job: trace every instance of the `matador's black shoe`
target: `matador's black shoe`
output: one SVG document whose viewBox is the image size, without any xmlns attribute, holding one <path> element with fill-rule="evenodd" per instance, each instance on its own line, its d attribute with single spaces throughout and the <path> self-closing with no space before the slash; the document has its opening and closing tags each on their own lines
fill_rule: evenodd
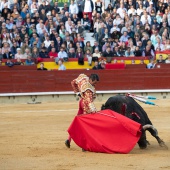
<svg viewBox="0 0 170 170">
<path fill-rule="evenodd" d="M 66 147 L 69 148 L 70 148 L 70 142 L 71 141 L 67 140 L 65 142 Z"/>
</svg>

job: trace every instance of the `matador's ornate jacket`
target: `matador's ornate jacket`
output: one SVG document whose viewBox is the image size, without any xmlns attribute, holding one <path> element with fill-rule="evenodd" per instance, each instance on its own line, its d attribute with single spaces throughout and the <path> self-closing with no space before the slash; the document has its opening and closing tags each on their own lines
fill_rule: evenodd
<svg viewBox="0 0 170 170">
<path fill-rule="evenodd" d="M 84 113 L 85 114 L 92 113 L 97 111 L 95 106 L 93 102 L 96 97 L 96 94 L 95 87 L 90 84 L 89 81 L 89 77 L 84 74 L 81 74 L 77 77 L 79 78 L 74 79 L 71 83 L 73 89 L 75 93 L 80 93 L 80 95 L 82 99 L 82 105 Z"/>
</svg>

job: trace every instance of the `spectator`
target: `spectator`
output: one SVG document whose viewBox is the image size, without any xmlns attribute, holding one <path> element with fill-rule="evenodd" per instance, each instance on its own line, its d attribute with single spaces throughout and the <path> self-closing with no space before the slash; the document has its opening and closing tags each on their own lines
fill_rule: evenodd
<svg viewBox="0 0 170 170">
<path fill-rule="evenodd" d="M 83 15 L 87 14 L 89 19 L 90 19 L 91 22 L 92 20 L 92 14 L 94 7 L 92 0 L 85 0 L 83 6 L 83 11 L 84 11 Z"/>
<path fill-rule="evenodd" d="M 108 47 L 107 48 L 105 52 L 103 52 L 103 57 L 105 57 L 107 62 L 107 63 L 111 63 L 113 55 L 113 52 L 111 50 L 110 46 Z"/>
<path fill-rule="evenodd" d="M 154 51 L 151 49 L 151 46 L 147 45 L 145 50 L 142 52 L 142 56 L 146 56 L 150 59 L 154 59 L 155 55 Z"/>
<path fill-rule="evenodd" d="M 74 48 L 70 48 L 68 54 L 68 58 L 75 58 L 76 56 L 76 54 Z"/>
<path fill-rule="evenodd" d="M 100 62 L 96 61 L 95 60 L 94 64 L 93 68 L 91 69 L 96 70 L 100 69 L 99 63 Z"/>
<path fill-rule="evenodd" d="M 17 58 L 24 59 L 25 59 L 23 54 L 21 54 L 21 48 L 17 48 L 17 53 L 16 53 L 14 58 L 17 59 Z"/>
<path fill-rule="evenodd" d="M 141 57 L 142 55 L 142 51 L 138 48 L 140 47 L 136 46 L 135 49 L 134 53 L 135 57 Z"/>
<path fill-rule="evenodd" d="M 25 61 L 25 65 L 34 65 L 35 64 L 34 61 L 33 61 L 31 56 L 28 56 L 26 60 Z"/>
<path fill-rule="evenodd" d="M 25 64 L 21 61 L 20 57 L 19 59 L 18 57 L 16 62 L 14 62 L 14 65 L 23 65 Z"/>
<path fill-rule="evenodd" d="M 78 64 L 80 65 L 84 65 L 84 55 L 81 48 L 78 48 L 76 54 L 76 58 L 78 58 Z"/>
<path fill-rule="evenodd" d="M 45 47 L 43 47 L 40 52 L 39 55 L 40 58 L 49 58 L 48 53 Z"/>
<path fill-rule="evenodd" d="M 58 60 L 61 59 L 64 61 L 68 61 L 68 55 L 66 51 L 65 52 L 62 46 L 60 49 L 60 53 L 59 51 L 58 56 L 55 60 L 56 63 L 58 63 Z"/>
<path fill-rule="evenodd" d="M 3 59 L 12 59 L 12 57 L 13 57 L 11 52 L 7 49 L 6 49 L 3 55 Z"/>
<path fill-rule="evenodd" d="M 159 55 L 159 58 L 155 61 L 158 63 L 165 63 L 165 60 L 164 60 L 162 55 Z"/>
<path fill-rule="evenodd" d="M 11 60 L 12 59 L 7 59 L 7 61 L 5 63 L 6 66 L 12 67 L 14 64 Z"/>
<path fill-rule="evenodd" d="M 74 3 L 74 0 L 71 0 L 71 2 L 69 8 L 69 12 L 71 15 L 76 14 L 78 14 L 78 7 L 76 3 Z"/>
<path fill-rule="evenodd" d="M 92 55 L 90 50 L 88 48 L 85 53 L 84 57 L 88 59 L 88 63 L 90 67 L 92 64 Z"/>
<path fill-rule="evenodd" d="M 155 68 L 156 63 L 155 62 L 154 60 L 150 60 L 150 61 L 147 65 L 148 70 L 149 69 L 151 69 Z"/>
<path fill-rule="evenodd" d="M 168 56 L 165 61 L 166 64 L 170 64 L 170 54 L 168 54 Z"/>
<path fill-rule="evenodd" d="M 125 57 L 134 57 L 134 53 L 129 46 L 125 52 Z"/>
<path fill-rule="evenodd" d="M 50 52 L 48 54 L 49 58 L 54 59 L 58 57 L 58 53 L 57 53 L 55 48 L 53 47 L 52 47 Z"/>
<path fill-rule="evenodd" d="M 46 70 L 48 69 L 44 67 L 44 63 L 40 63 L 40 68 L 36 69 L 39 70 Z"/>
<path fill-rule="evenodd" d="M 63 63 L 63 60 L 61 59 L 60 58 L 58 62 L 59 66 L 58 70 L 66 70 L 66 68 Z"/>
<path fill-rule="evenodd" d="M 85 45 L 84 50 L 85 54 L 87 50 L 89 50 L 91 54 L 93 51 L 93 50 L 91 46 L 90 41 L 87 41 L 86 43 L 86 47 Z"/>
<path fill-rule="evenodd" d="M 113 53 L 113 57 L 121 57 L 122 55 L 120 51 L 118 46 L 115 46 L 114 49 Z"/>
<path fill-rule="evenodd" d="M 101 53 L 100 53 L 98 48 L 96 48 L 94 53 L 92 55 L 92 61 L 98 61 L 101 56 Z"/>
</svg>

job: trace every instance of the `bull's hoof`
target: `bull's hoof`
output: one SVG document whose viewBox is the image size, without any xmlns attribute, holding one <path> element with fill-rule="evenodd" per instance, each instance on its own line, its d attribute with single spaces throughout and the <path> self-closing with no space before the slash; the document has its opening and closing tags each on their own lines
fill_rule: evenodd
<svg viewBox="0 0 170 170">
<path fill-rule="evenodd" d="M 141 150 L 142 149 L 146 149 L 148 147 L 146 146 L 139 146 Z"/>
<path fill-rule="evenodd" d="M 66 147 L 69 148 L 70 148 L 70 142 L 71 141 L 67 140 L 65 142 Z"/>
<path fill-rule="evenodd" d="M 146 140 L 147 145 L 150 145 L 150 142 Z"/>
<path fill-rule="evenodd" d="M 164 143 L 166 142 L 162 141 L 160 142 L 159 143 L 160 147 L 162 147 L 166 149 L 168 149 L 168 146 Z"/>
</svg>

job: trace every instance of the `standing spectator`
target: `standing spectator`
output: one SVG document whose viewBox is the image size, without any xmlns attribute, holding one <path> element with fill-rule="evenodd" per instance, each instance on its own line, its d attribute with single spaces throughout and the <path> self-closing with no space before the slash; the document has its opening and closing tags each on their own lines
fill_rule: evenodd
<svg viewBox="0 0 170 170">
<path fill-rule="evenodd" d="M 74 3 L 74 0 L 71 0 L 71 2 L 69 8 L 69 12 L 71 15 L 76 14 L 78 14 L 78 7 L 76 3 Z"/>
<path fill-rule="evenodd" d="M 80 65 L 84 65 L 84 55 L 81 48 L 78 48 L 76 54 L 76 58 L 78 58 L 78 64 Z"/>
<path fill-rule="evenodd" d="M 88 14 L 88 18 L 89 18 L 91 22 L 92 20 L 92 14 L 94 7 L 92 0 L 84 0 L 83 9 L 84 13 L 83 11 L 83 15 Z"/>
<path fill-rule="evenodd" d="M 95 10 L 98 11 L 96 12 L 101 14 L 102 13 L 102 9 L 103 3 L 101 0 L 96 0 L 95 5 Z"/>
</svg>

